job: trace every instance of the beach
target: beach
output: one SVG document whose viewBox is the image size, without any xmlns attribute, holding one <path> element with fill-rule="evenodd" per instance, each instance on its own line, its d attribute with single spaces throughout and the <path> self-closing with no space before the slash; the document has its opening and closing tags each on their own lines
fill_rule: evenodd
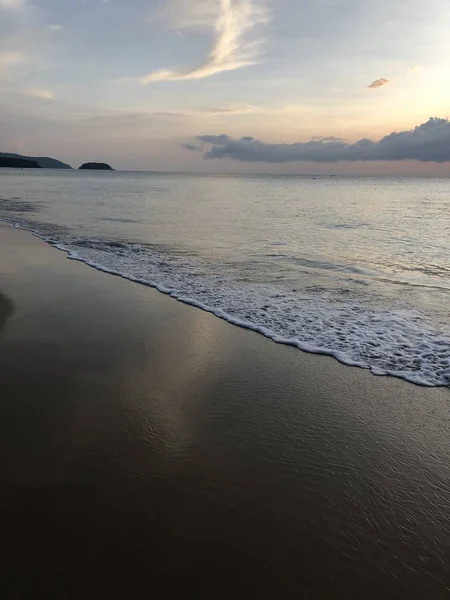
<svg viewBox="0 0 450 600">
<path fill-rule="evenodd" d="M 344 366 L 331 357 L 308 354 L 233 325 L 148 287 L 98 271 L 67 256 L 28 233 L 0 224 L 0 475 L 3 530 L 2 598 L 131 598 L 143 596 L 199 598 L 442 599 L 450 597 L 450 389 L 421 387 L 395 378 L 373 376 L 368 370 Z"/>
</svg>

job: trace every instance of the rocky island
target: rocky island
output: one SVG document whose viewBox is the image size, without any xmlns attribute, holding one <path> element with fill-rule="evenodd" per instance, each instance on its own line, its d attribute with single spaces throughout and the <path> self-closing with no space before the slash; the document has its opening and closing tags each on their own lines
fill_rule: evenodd
<svg viewBox="0 0 450 600">
<path fill-rule="evenodd" d="M 85 163 L 78 168 L 81 170 L 114 170 L 111 166 L 105 163 L 91 162 L 87 162 L 89 163 Z"/>
</svg>

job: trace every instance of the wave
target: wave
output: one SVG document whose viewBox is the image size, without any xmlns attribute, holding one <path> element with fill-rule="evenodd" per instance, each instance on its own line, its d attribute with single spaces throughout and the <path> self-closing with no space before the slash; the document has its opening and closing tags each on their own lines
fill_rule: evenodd
<svg viewBox="0 0 450 600">
<path fill-rule="evenodd" d="M 404 309 L 389 310 L 373 306 L 370 298 L 355 297 L 349 289 L 329 290 L 315 286 L 295 289 L 279 282 L 264 282 L 246 277 L 238 277 L 224 264 L 214 264 L 166 247 L 110 240 L 75 237 L 67 229 L 22 221 L 12 223 L 31 232 L 67 254 L 68 258 L 80 261 L 94 268 L 152 287 L 182 302 L 212 313 L 232 324 L 258 332 L 278 343 L 293 346 L 307 352 L 332 356 L 342 363 L 369 369 L 375 375 L 390 375 L 424 386 L 450 386 L 450 337 L 441 333 L 431 321 L 418 310 Z"/>
</svg>

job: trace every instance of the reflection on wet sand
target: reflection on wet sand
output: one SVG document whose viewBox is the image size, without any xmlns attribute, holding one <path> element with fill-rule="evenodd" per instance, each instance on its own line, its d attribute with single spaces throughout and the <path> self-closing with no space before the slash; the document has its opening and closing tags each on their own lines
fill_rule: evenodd
<svg viewBox="0 0 450 600">
<path fill-rule="evenodd" d="M 14 305 L 12 301 L 6 296 L 0 292 L 0 335 L 7 321 L 12 315 L 14 311 Z"/>
</svg>

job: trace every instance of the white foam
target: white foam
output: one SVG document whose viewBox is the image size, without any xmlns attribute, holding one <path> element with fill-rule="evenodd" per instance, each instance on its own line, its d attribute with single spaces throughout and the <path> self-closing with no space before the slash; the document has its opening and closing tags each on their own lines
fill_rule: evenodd
<svg viewBox="0 0 450 600">
<path fill-rule="evenodd" d="M 370 369 L 374 375 L 389 375 L 399 377 L 416 384 L 427 386 L 450 386 L 450 335 L 438 331 L 433 323 L 418 311 L 405 309 L 387 310 L 359 300 L 339 300 L 327 290 L 308 291 L 285 289 L 281 284 L 246 282 L 239 280 L 225 270 L 218 274 L 196 261 L 180 255 L 164 253 L 137 244 L 117 243 L 98 240 L 83 240 L 72 238 L 54 240 L 46 232 L 33 230 L 34 234 L 44 239 L 57 248 L 66 252 L 70 259 L 81 261 L 99 270 L 121 276 L 132 281 L 151 286 L 180 301 L 210 312 L 232 324 L 258 332 L 278 343 L 290 345 L 311 353 L 330 355 L 345 364 Z"/>
</svg>

